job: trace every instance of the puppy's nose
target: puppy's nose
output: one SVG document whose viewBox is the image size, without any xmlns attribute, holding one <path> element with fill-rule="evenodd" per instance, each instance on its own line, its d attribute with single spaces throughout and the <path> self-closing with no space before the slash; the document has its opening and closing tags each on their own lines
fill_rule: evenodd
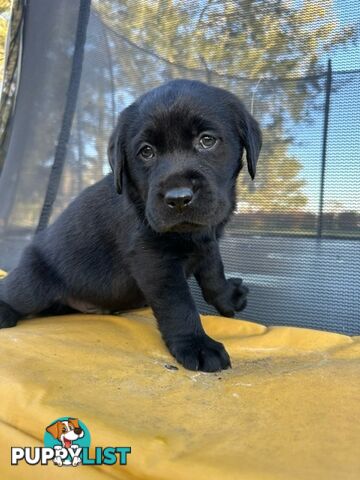
<svg viewBox="0 0 360 480">
<path fill-rule="evenodd" d="M 167 191 L 164 197 L 165 202 L 169 208 L 175 208 L 178 210 L 182 210 L 188 206 L 192 202 L 194 193 L 190 188 L 184 188 L 177 188 L 171 189 Z"/>
<path fill-rule="evenodd" d="M 75 434 L 80 435 L 82 432 L 83 431 L 82 428 L 78 427 L 80 428 L 74 428 L 74 430 Z"/>
</svg>

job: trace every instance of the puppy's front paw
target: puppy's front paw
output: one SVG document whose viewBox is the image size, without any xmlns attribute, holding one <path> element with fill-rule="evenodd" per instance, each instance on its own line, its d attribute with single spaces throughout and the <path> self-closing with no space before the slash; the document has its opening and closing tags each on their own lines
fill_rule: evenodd
<svg viewBox="0 0 360 480">
<path fill-rule="evenodd" d="M 60 457 L 56 457 L 53 459 L 53 463 L 58 466 L 61 467 L 63 464 L 62 459 Z"/>
<path fill-rule="evenodd" d="M 73 461 L 72 462 L 72 466 L 77 466 L 81 464 L 81 458 L 79 457 L 74 457 Z"/>
<path fill-rule="evenodd" d="M 177 361 L 183 365 L 186 369 L 198 371 L 213 372 L 229 368 L 231 367 L 230 358 L 223 345 L 216 341 L 206 335 L 197 336 L 185 336 L 167 343 L 170 351 Z"/>
<path fill-rule="evenodd" d="M 17 322 L 20 317 L 20 314 L 14 310 L 7 304 L 4 302 L 0 301 L 0 328 L 8 328 L 16 326 Z"/>
<path fill-rule="evenodd" d="M 247 296 L 249 289 L 242 283 L 242 279 L 236 278 L 231 278 L 227 280 L 227 286 L 225 290 L 221 293 L 214 299 L 213 304 L 222 316 L 233 317 L 235 314 L 235 312 L 241 311 L 246 308 L 247 302 Z"/>
</svg>

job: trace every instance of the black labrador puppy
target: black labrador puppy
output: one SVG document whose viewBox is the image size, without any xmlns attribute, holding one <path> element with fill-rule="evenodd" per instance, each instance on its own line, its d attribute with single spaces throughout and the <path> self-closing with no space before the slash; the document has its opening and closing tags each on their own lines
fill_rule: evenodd
<svg viewBox="0 0 360 480">
<path fill-rule="evenodd" d="M 236 180 L 242 165 L 242 155 L 245 148 L 249 173 L 253 179 L 261 145 L 261 134 L 257 123 L 236 96 L 224 90 L 195 81 L 173 80 L 146 93 L 122 112 L 109 143 L 108 154 L 113 173 L 81 193 L 51 226 L 38 234 L 23 253 L 20 263 L 0 284 L 0 327 L 14 327 L 19 318 L 43 312 L 62 312 L 64 307 L 82 311 L 96 311 L 111 312 L 150 305 L 157 319 L 162 336 L 172 355 L 187 369 L 211 372 L 230 367 L 230 359 L 222 344 L 207 336 L 203 328 L 186 280 L 193 273 L 201 288 L 205 299 L 223 315 L 231 316 L 245 307 L 248 290 L 239 278 L 226 280 L 217 242 L 236 204 Z"/>
</svg>

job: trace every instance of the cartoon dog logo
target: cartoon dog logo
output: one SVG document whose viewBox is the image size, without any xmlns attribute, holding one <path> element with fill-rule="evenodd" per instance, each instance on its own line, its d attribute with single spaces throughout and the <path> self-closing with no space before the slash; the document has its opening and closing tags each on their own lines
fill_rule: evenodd
<svg viewBox="0 0 360 480">
<path fill-rule="evenodd" d="M 62 445 L 55 445 L 53 449 L 63 449 L 75 451 L 80 447 L 72 442 L 84 437 L 84 431 L 79 424 L 79 420 L 76 418 L 69 418 L 66 420 L 59 420 L 46 427 L 46 431 L 52 435 L 54 439 L 58 440 Z M 76 466 L 81 464 L 81 458 L 77 455 L 72 455 L 63 460 L 60 456 L 55 456 L 53 461 L 57 466 L 68 465 Z"/>
</svg>

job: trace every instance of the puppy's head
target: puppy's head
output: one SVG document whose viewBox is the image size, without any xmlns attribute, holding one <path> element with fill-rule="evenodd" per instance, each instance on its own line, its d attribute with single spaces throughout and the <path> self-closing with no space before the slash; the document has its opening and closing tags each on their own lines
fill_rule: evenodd
<svg viewBox="0 0 360 480">
<path fill-rule="evenodd" d="M 158 232 L 177 231 L 175 232 L 196 231 L 223 223 L 235 206 L 235 182 L 242 165 L 242 156 L 245 149 L 249 174 L 254 178 L 261 145 L 261 133 L 257 123 L 237 97 L 227 91 L 195 81 L 174 80 L 147 93 L 123 111 L 119 118 L 118 123 L 110 139 L 108 151 L 109 160 L 114 173 L 116 189 L 121 194 L 125 181 L 127 190 L 138 204 L 142 204 L 147 219 L 151 227 Z"/>
<path fill-rule="evenodd" d="M 72 441 L 76 440 L 84 436 L 84 431 L 79 425 L 78 419 L 74 418 L 70 418 L 65 421 L 58 421 L 50 425 L 45 430 L 52 435 L 56 439 L 62 442 L 63 445 L 67 447 L 71 446 Z"/>
</svg>

